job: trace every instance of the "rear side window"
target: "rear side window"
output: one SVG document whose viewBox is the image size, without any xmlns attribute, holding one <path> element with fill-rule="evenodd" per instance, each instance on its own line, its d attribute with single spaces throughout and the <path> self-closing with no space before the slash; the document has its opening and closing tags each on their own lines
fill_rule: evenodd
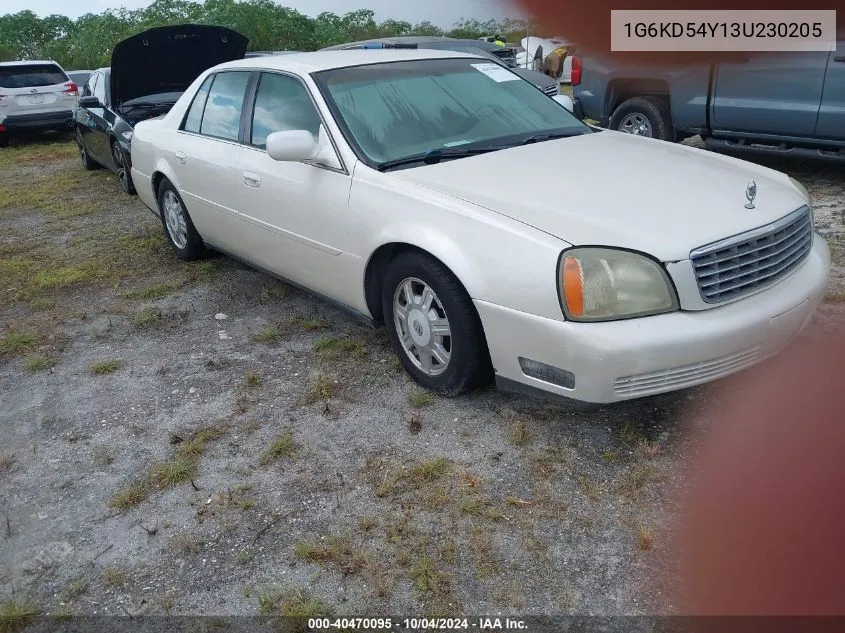
<svg viewBox="0 0 845 633">
<path fill-rule="evenodd" d="M 200 126 L 200 134 L 227 140 L 238 140 L 241 115 L 246 88 L 250 73 L 242 71 L 219 72 L 215 77 L 209 93 Z"/>
<path fill-rule="evenodd" d="M 69 79 L 59 66 L 52 64 L 25 64 L 27 65 L 0 66 L 0 88 L 27 88 L 48 86 L 67 83 Z"/>
<path fill-rule="evenodd" d="M 183 127 L 183 130 L 194 133 L 199 133 L 203 113 L 214 75 L 210 75 L 203 83 L 197 92 L 188 111 Z"/>
</svg>

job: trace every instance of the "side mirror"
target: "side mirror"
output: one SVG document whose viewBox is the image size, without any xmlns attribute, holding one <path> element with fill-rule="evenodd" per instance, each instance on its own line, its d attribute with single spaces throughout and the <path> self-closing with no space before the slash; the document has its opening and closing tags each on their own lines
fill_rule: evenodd
<svg viewBox="0 0 845 633">
<path fill-rule="evenodd" d="M 311 133 L 305 130 L 290 130 L 271 133 L 266 140 L 266 149 L 269 156 L 274 160 L 284 162 L 298 162 L 315 158 L 320 151 L 320 147 Z"/>
<path fill-rule="evenodd" d="M 571 113 L 574 113 L 574 104 L 572 98 L 567 95 L 558 94 L 558 95 L 553 96 L 553 99 L 559 103 Z"/>
<path fill-rule="evenodd" d="M 82 108 L 99 108 L 103 107 L 98 98 L 94 96 L 85 96 L 79 98 L 78 102 L 78 106 Z"/>
</svg>

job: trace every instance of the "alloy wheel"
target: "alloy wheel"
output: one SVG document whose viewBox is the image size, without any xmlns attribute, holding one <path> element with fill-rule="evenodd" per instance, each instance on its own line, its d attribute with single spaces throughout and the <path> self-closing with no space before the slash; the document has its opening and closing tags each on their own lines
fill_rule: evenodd
<svg viewBox="0 0 845 633">
<path fill-rule="evenodd" d="M 394 293 L 393 304 L 394 325 L 401 345 L 410 361 L 421 371 L 428 376 L 438 376 L 448 369 L 452 351 L 452 341 L 450 324 L 444 308 L 436 293 L 424 282 L 418 278 L 410 277 L 403 280 L 397 287 Z"/>
</svg>

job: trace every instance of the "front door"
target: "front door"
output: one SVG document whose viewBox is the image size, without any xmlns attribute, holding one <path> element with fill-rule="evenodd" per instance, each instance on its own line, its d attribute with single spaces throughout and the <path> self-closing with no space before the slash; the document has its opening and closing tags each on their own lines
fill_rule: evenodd
<svg viewBox="0 0 845 633">
<path fill-rule="evenodd" d="M 347 209 L 352 178 L 343 167 L 329 139 L 308 87 L 297 77 L 281 73 L 265 72 L 260 75 L 248 127 L 246 143 L 240 159 L 240 212 L 254 249 L 250 258 L 253 262 L 308 288 L 347 303 L 360 293 L 359 262 L 347 252 L 345 227 L 350 220 Z M 281 162 L 271 159 L 265 151 L 266 138 L 270 133 L 287 130 L 308 130 L 323 147 L 320 161 L 296 162 Z"/>
</svg>

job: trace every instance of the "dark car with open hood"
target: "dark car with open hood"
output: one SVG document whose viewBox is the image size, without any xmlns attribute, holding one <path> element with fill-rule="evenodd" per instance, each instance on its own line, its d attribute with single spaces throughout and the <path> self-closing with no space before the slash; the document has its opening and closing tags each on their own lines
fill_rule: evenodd
<svg viewBox="0 0 845 633">
<path fill-rule="evenodd" d="M 229 28 L 209 25 L 184 24 L 149 29 L 120 42 L 112 49 L 111 66 L 93 71 L 83 87 L 73 118 L 82 165 L 87 169 L 106 167 L 118 175 L 122 189 L 129 194 L 135 193 L 131 175 L 130 152 L 133 129 L 137 122 L 166 114 L 184 92 L 202 72 L 218 64 L 243 58 L 250 42 L 245 36 Z"/>
</svg>

